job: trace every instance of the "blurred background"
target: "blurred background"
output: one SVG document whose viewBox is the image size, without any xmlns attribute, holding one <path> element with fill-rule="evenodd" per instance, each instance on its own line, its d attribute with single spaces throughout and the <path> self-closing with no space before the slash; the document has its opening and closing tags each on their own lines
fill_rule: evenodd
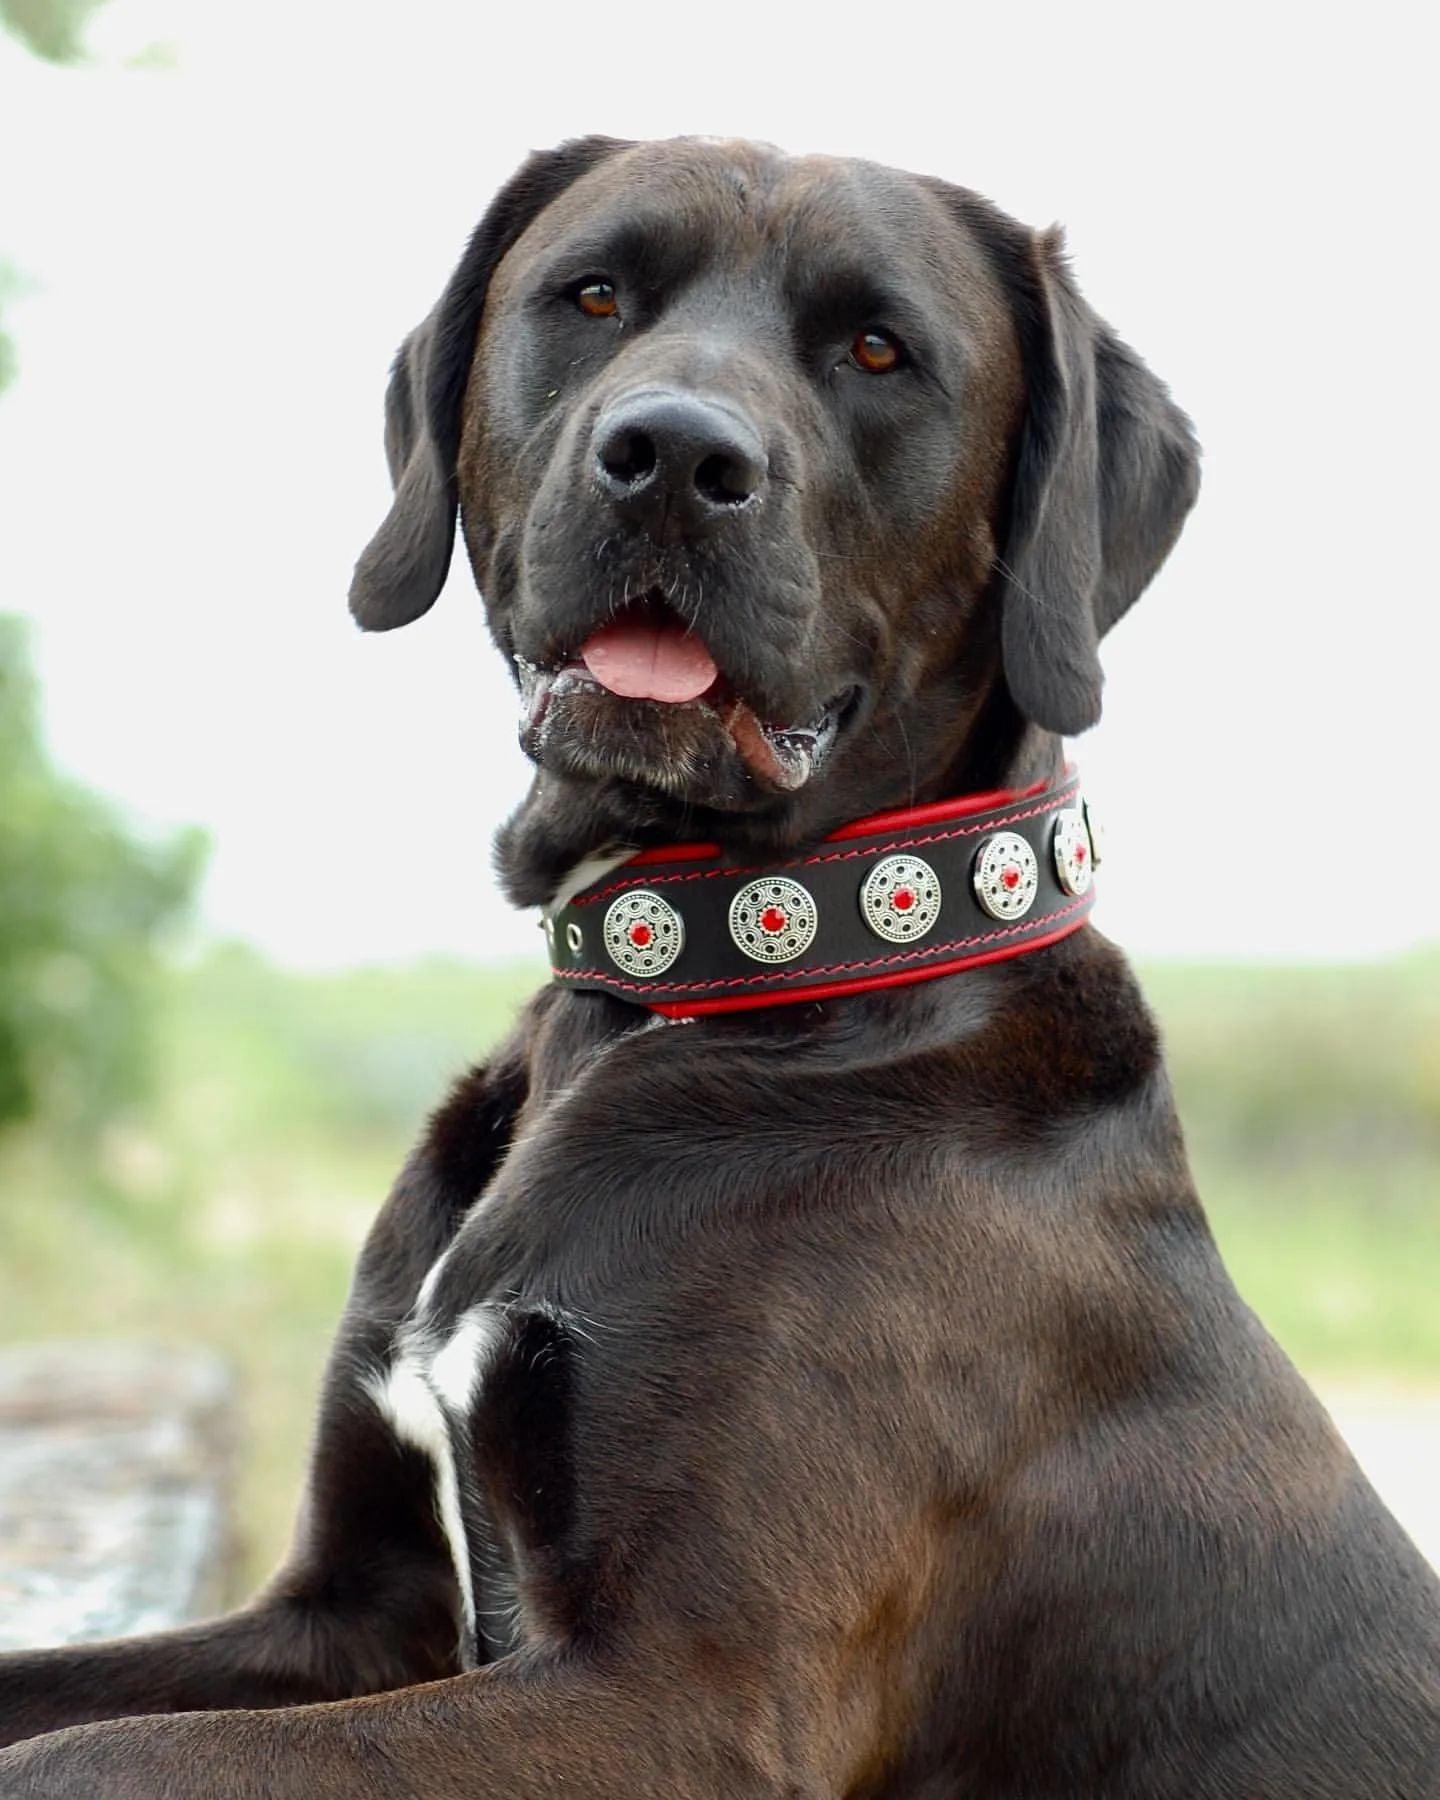
<svg viewBox="0 0 1440 1800">
<path fill-rule="evenodd" d="M 1440 1479 L 1440 832 L 1429 825 L 1435 670 L 1433 297 L 1421 266 L 1431 210 L 1417 15 L 1381 1 L 1357 20 L 1284 5 L 1180 14 L 1151 7 L 928 9 L 486 9 L 428 0 L 389 10 L 193 0 L 0 0 L 0 1340 L 100 1334 L 219 1346 L 240 1369 L 246 1427 L 240 1479 L 247 1569 L 263 1573 L 285 1540 L 321 1361 L 360 1237 L 428 1109 L 542 976 L 536 922 L 507 912 L 489 877 L 489 839 L 524 787 L 510 694 L 463 566 L 435 611 L 401 635 L 361 639 L 344 612 L 349 566 L 387 505 L 379 406 L 390 353 L 430 305 L 487 197 L 529 147 L 583 132 L 741 134 L 921 168 L 976 187 L 1030 223 L 1066 222 L 1081 285 L 1194 413 L 1208 461 L 1201 507 L 1162 577 L 1107 645 L 1107 718 L 1077 749 L 1111 829 L 1099 924 L 1134 952 L 1163 1026 L 1201 1190 L 1240 1288 L 1345 1420 L 1400 1419 L 1391 1474 L 1419 1531 Z"/>
</svg>

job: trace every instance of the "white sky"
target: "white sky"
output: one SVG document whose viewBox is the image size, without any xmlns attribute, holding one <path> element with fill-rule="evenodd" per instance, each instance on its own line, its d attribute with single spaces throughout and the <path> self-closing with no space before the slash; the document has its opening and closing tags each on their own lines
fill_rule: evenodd
<svg viewBox="0 0 1440 1800">
<path fill-rule="evenodd" d="M 1169 567 L 1107 646 L 1108 714 L 1078 752 L 1111 831 L 1100 923 L 1132 948 L 1150 953 L 1336 955 L 1390 949 L 1440 934 L 1440 838 L 1428 785 L 1436 715 L 1434 149 L 1422 135 L 1432 100 L 1419 6 L 1067 7 L 506 6 L 415 0 L 403 7 L 113 0 L 92 31 L 100 68 L 50 71 L 0 41 L 0 251 L 35 278 L 36 292 L 9 313 L 23 374 L 0 405 L 0 606 L 36 615 L 51 741 L 61 760 L 153 822 L 199 820 L 216 834 L 205 918 L 298 964 L 535 949 L 535 928 L 501 903 L 488 873 L 490 835 L 524 788 L 511 695 L 462 563 L 433 613 L 405 632 L 362 639 L 344 611 L 349 567 L 388 503 L 379 429 L 384 375 L 395 344 L 430 305 L 489 194 L 529 147 L 597 128 L 619 135 L 727 133 L 874 157 L 974 185 L 1030 223 L 1065 222 L 1082 286 L 1195 416 L 1207 454 L 1202 503 Z M 156 37 L 178 45 L 175 72 L 122 71 L 119 61 Z"/>
</svg>

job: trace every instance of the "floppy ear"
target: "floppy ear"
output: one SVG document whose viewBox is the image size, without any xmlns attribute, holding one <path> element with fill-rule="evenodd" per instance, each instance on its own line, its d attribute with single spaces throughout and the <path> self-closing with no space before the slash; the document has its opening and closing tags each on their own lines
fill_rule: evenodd
<svg viewBox="0 0 1440 1800">
<path fill-rule="evenodd" d="M 385 448 L 395 495 L 391 509 L 356 565 L 349 596 L 352 616 L 365 630 L 388 630 L 411 622 L 432 607 L 447 576 L 453 544 L 457 509 L 456 469 L 464 394 L 490 278 L 501 259 L 545 206 L 588 170 L 627 145 L 620 140 L 591 135 L 533 155 L 504 186 L 473 233 L 462 258 L 433 312 L 404 342 L 394 364 L 386 396 Z"/>
<path fill-rule="evenodd" d="M 453 543 L 456 511 L 453 472 L 443 468 L 434 437 L 422 415 L 425 375 L 433 333 L 433 318 L 415 330 L 405 341 L 395 359 L 386 394 L 385 449 L 395 497 L 387 517 L 357 563 L 349 593 L 351 613 L 364 630 L 385 630 L 411 622 L 431 607 L 447 576 Z"/>
<path fill-rule="evenodd" d="M 1199 489 L 1199 458 L 1191 426 L 1163 385 L 1091 310 L 1076 290 L 1063 263 L 1058 231 L 1028 236 L 1028 268 L 1012 268 L 1027 383 L 1027 411 L 1013 479 L 1008 529 L 998 567 L 1003 583 L 1002 652 L 1007 684 L 1021 712 L 1036 724 L 1060 734 L 1078 734 L 1099 719 L 1103 678 L 1098 656 L 1099 640 L 1139 596 L 1170 551 Z"/>
</svg>

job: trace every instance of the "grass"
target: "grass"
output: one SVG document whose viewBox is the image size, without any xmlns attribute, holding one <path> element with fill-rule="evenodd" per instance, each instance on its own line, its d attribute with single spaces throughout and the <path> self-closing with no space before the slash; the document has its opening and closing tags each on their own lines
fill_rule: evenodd
<svg viewBox="0 0 1440 1800">
<path fill-rule="evenodd" d="M 218 1346 L 239 1369 L 245 1425 L 239 1503 L 252 1577 L 272 1567 L 285 1542 L 321 1367 L 358 1244 L 403 1155 L 448 1081 L 499 1036 L 539 977 L 538 965 L 485 969 L 444 962 L 323 977 L 287 974 L 232 946 L 169 981 L 155 1032 L 161 1056 L 153 1101 L 91 1147 L 56 1145 L 39 1132 L 0 1139 L 0 1337 L 123 1335 Z M 1160 1018 L 1198 1180 L 1223 1250 L 1243 1292 L 1308 1375 L 1440 1384 L 1440 953 L 1360 968 L 1254 970 L 1163 965 L 1141 972 Z"/>
<path fill-rule="evenodd" d="M 1319 968 L 1160 965 L 1141 970 L 1146 991 L 1164 1029 L 1168 1061 L 1200 1191 L 1222 1250 L 1241 1291 L 1307 1374 L 1440 1382 L 1440 1003 L 1440 950 L 1431 949 L 1381 963 Z"/>
</svg>

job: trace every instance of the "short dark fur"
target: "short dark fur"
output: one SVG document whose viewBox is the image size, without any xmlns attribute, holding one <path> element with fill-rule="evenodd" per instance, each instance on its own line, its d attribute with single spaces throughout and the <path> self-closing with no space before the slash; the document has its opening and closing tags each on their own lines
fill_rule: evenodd
<svg viewBox="0 0 1440 1800">
<path fill-rule="evenodd" d="M 481 1795 L 898 1800 L 1433 1800 L 1440 1795 L 1440 1591 L 1222 1268 L 1191 1185 L 1154 1027 L 1121 956 L 1090 928 L 1024 959 L 913 988 L 664 1028 L 610 998 L 548 990 L 436 1115 L 369 1236 L 326 1379 L 305 1507 L 287 1565 L 247 1609 L 153 1639 L 0 1658 L 1 1796 L 471 1800 Z M 531 160 L 500 196 L 392 376 L 386 429 L 396 504 L 358 567 L 351 603 L 371 629 L 415 619 L 440 591 L 458 514 L 500 649 L 541 666 L 569 653 L 624 596 L 658 591 L 694 619 L 735 691 L 781 722 L 845 696 L 829 758 L 798 788 L 766 782 L 703 704 L 664 708 L 582 689 L 527 739 L 541 769 L 500 850 L 509 891 L 534 901 L 597 848 L 696 832 L 748 857 L 795 845 L 876 807 L 1054 774 L 1059 740 L 1099 714 L 1098 642 L 1160 566 L 1196 493 L 1191 432 L 1160 384 L 1079 298 L 1055 244 L 945 183 L 749 146 L 585 140 Z M 724 406 L 765 446 L 764 491 L 703 526 L 636 525 L 593 478 L 593 447 L 609 408 L 655 389 Z M 408 1320 L 440 1340 L 479 1305 L 495 1327 L 486 1374 L 452 1428 L 477 1615 L 467 1626 L 425 1456 L 400 1446 L 366 1390 Z M 873 382 L 842 365 L 848 334 L 879 321 L 902 329 L 915 360 Z M 567 293 L 601 271 L 624 290 L 619 324 L 579 318 Z"/>
</svg>

